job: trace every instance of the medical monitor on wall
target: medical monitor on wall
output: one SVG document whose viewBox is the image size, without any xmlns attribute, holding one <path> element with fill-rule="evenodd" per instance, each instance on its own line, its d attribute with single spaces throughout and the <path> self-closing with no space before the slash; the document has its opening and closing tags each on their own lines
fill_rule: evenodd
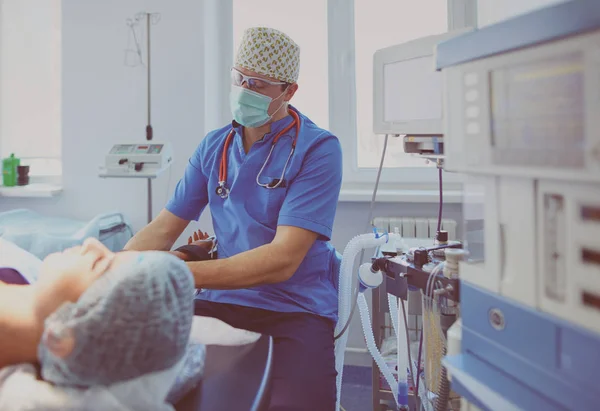
<svg viewBox="0 0 600 411">
<path fill-rule="evenodd" d="M 470 30 L 460 30 L 438 35 L 429 36 L 379 50 L 374 55 L 374 89 L 373 102 L 374 106 L 373 119 L 374 134 L 427 135 L 443 135 L 442 116 L 442 80 L 441 73 L 435 70 L 435 49 L 437 44 Z"/>
</svg>

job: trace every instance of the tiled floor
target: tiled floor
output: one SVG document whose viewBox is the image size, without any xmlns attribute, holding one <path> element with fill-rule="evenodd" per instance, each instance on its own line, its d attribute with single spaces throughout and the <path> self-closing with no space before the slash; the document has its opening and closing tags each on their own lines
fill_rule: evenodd
<svg viewBox="0 0 600 411">
<path fill-rule="evenodd" d="M 371 380 L 372 376 L 370 367 L 348 366 L 344 367 L 341 404 L 344 411 L 372 411 L 372 384 Z"/>
</svg>

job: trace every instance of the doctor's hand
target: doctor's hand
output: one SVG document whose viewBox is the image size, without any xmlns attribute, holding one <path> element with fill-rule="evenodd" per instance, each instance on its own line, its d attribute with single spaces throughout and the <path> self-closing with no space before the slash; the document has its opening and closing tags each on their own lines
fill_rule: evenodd
<svg viewBox="0 0 600 411">
<path fill-rule="evenodd" d="M 214 246 L 214 240 L 209 238 L 209 234 L 198 229 L 193 235 L 188 238 L 188 245 L 193 245 L 201 247 L 207 251 L 211 251 Z"/>
</svg>

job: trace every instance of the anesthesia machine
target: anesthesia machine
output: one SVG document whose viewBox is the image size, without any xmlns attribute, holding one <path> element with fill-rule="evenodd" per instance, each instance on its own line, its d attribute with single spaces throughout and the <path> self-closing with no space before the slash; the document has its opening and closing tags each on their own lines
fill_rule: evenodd
<svg viewBox="0 0 600 411">
<path fill-rule="evenodd" d="M 393 392 L 396 410 L 510 410 L 579 411 L 599 409 L 600 395 L 596 378 L 600 363 L 600 5 L 596 0 L 572 0 L 474 31 L 445 34 L 446 38 L 428 38 L 381 51 L 375 58 L 375 132 L 403 136 L 405 151 L 430 159 L 441 169 L 463 178 L 463 242 L 450 242 L 440 228 L 430 246 L 388 253 L 379 248 L 373 259 L 358 268 L 358 306 L 362 317 L 369 318 L 363 292 L 384 283 L 390 299 L 390 313 L 398 344 L 398 359 L 396 377 L 383 361 L 367 319 L 362 321 L 368 348 Z M 340 277 L 340 318 L 336 335 L 352 313 L 352 267 L 359 250 L 398 241 L 398 234 L 379 233 L 356 237 L 345 250 Z M 417 358 L 411 351 L 407 335 L 405 302 L 409 289 L 422 291 L 422 331 Z M 400 76 L 418 72 L 411 86 L 425 91 L 431 103 L 428 111 L 426 105 L 400 103 Z M 419 70 L 418 45 L 434 41 L 435 54 L 430 57 L 432 72 L 424 74 Z M 338 351 L 346 343 L 343 337 L 336 341 L 336 362 L 344 355 Z M 395 61 L 413 60 L 405 65 L 391 63 Z M 444 92 L 437 107 L 438 89 Z M 411 112 L 403 118 L 395 114 Z"/>
<path fill-rule="evenodd" d="M 445 170 L 466 174 L 468 178 L 464 187 L 465 244 L 470 257 L 459 264 L 462 335 L 460 347 L 443 361 L 451 378 L 451 387 L 468 403 L 485 410 L 596 410 L 600 401 L 596 378 L 600 363 L 600 115 L 600 3 L 596 0 L 573 0 L 500 23 L 439 44 L 436 63 L 444 78 L 445 144 Z"/>
</svg>

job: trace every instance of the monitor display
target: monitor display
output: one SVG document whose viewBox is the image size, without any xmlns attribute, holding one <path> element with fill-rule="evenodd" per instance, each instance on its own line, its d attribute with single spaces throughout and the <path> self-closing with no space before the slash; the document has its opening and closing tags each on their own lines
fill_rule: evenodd
<svg viewBox="0 0 600 411">
<path fill-rule="evenodd" d="M 442 118 L 442 82 L 441 73 L 434 70 L 433 55 L 385 64 L 383 75 L 385 87 L 384 92 L 384 121 L 389 123 L 419 120 L 438 120 Z"/>
<path fill-rule="evenodd" d="M 381 49 L 374 54 L 373 81 L 373 132 L 377 135 L 391 134 L 396 135 L 416 135 L 443 136 L 443 80 L 441 72 L 436 71 L 435 65 L 436 53 L 436 47 L 439 43 L 469 31 L 472 29 L 462 29 L 450 32 L 429 36 Z"/>
<path fill-rule="evenodd" d="M 135 145 L 114 145 L 110 153 L 111 154 L 115 154 L 119 155 L 124 154 L 128 154 L 133 150 L 134 146 Z"/>
<path fill-rule="evenodd" d="M 160 154 L 162 150 L 163 146 L 162 144 L 158 144 L 156 145 L 151 145 L 149 151 L 148 149 L 148 154 Z"/>
</svg>

